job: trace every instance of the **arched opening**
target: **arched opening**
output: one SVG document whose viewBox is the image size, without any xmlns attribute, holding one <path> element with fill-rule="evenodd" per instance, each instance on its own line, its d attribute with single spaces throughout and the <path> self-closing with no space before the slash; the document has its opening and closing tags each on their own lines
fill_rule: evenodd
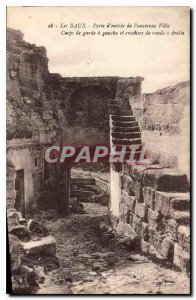
<svg viewBox="0 0 196 300">
<path fill-rule="evenodd" d="M 74 165 L 70 171 L 70 212 L 75 213 L 86 214 L 91 215 L 93 221 L 93 216 L 95 217 L 99 215 L 102 216 L 108 216 L 109 203 L 110 183 L 110 166 L 109 162 L 103 161 L 104 162 L 90 163 L 82 162 Z"/>
<path fill-rule="evenodd" d="M 97 86 L 91 85 L 93 86 L 88 86 L 77 89 L 72 96 L 70 103 L 70 109 L 69 126 L 76 126 L 96 128 L 105 128 L 109 130 L 109 124 L 108 101 L 112 97 L 110 92 L 106 87 Z"/>
</svg>

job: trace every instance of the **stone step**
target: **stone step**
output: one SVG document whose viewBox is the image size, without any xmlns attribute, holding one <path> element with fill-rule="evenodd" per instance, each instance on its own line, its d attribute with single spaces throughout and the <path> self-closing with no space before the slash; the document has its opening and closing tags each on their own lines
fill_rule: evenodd
<svg viewBox="0 0 196 300">
<path fill-rule="evenodd" d="M 115 121 L 125 121 L 126 122 L 135 121 L 135 117 L 133 116 L 127 116 L 115 115 L 111 115 L 112 120 Z"/>
<path fill-rule="evenodd" d="M 94 192 L 93 191 L 79 190 L 71 190 L 70 195 L 71 198 L 77 197 L 76 198 L 80 197 L 81 198 L 86 198 L 94 195 Z"/>
<path fill-rule="evenodd" d="M 71 180 L 71 184 L 74 184 L 81 185 L 79 184 L 84 185 L 95 185 L 96 183 L 95 179 L 93 178 L 80 178 L 72 177 Z"/>
<path fill-rule="evenodd" d="M 140 132 L 140 130 L 139 126 L 129 127 L 119 127 L 115 126 L 116 127 L 112 127 L 111 131 L 113 132 L 111 133 L 116 132 L 118 133 L 119 132 Z"/>
<path fill-rule="evenodd" d="M 115 133 L 111 133 L 112 137 L 112 138 L 119 139 L 125 139 L 125 138 L 129 140 L 137 138 L 140 138 L 141 137 L 141 133 L 139 132 L 113 132 Z"/>
<path fill-rule="evenodd" d="M 125 116 L 133 116 L 133 111 L 131 109 L 127 110 L 122 109 L 116 110 L 118 109 L 111 109 L 110 111 L 110 115 Z"/>
<path fill-rule="evenodd" d="M 91 191 L 95 193 L 93 194 L 97 194 L 96 195 L 101 193 L 101 192 L 100 188 L 96 185 L 92 186 L 94 185 L 86 185 L 85 187 L 87 191 Z"/>
<path fill-rule="evenodd" d="M 135 138 L 137 139 L 130 139 L 132 140 L 124 139 L 112 139 L 112 143 L 115 145 L 120 145 L 118 146 L 125 145 L 141 145 L 142 143 L 140 138 Z"/>
<path fill-rule="evenodd" d="M 113 121 L 112 124 L 113 127 L 111 128 L 118 127 L 122 127 L 125 128 L 123 127 L 131 128 L 129 127 L 134 127 L 138 126 L 138 122 L 136 121 Z"/>
</svg>

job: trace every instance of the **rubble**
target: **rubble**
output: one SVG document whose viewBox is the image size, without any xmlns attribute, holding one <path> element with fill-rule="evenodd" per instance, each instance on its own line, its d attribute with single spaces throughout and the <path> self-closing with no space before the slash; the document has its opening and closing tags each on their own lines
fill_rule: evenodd
<svg viewBox="0 0 196 300">
<path fill-rule="evenodd" d="M 11 266 L 12 294 L 40 294 L 45 293 L 47 288 L 49 289 L 48 280 L 54 280 L 52 271 L 59 269 L 59 264 L 56 255 L 56 242 L 53 236 L 49 235 L 49 231 L 42 225 L 38 222 L 32 219 L 27 220 L 21 218 L 21 214 L 13 209 L 10 213 L 10 210 L 7 215 L 13 222 L 11 222 L 11 227 L 9 230 L 9 250 Z M 59 292 L 66 293 L 71 293 L 71 292 L 64 281 L 59 283 L 58 288 Z M 44 270 L 40 276 L 40 266 L 43 266 Z M 23 225 L 19 225 L 20 220 L 22 220 Z M 42 288 L 44 284 L 46 288 Z"/>
</svg>

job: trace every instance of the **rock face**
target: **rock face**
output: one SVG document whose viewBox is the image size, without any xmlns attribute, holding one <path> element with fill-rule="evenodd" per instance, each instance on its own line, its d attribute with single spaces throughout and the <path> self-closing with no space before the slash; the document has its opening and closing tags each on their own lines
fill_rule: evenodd
<svg viewBox="0 0 196 300">
<path fill-rule="evenodd" d="M 32 119 L 31 114 L 32 107 L 37 105 L 40 100 L 42 99 L 47 77 L 48 77 L 48 60 L 46 55 L 46 51 L 44 47 L 37 47 L 28 43 L 23 40 L 23 35 L 21 32 L 7 28 L 7 96 L 8 102 L 7 106 L 8 112 L 8 123 L 7 127 L 8 139 L 17 138 L 31 138 L 36 130 L 37 126 L 36 122 Z"/>
</svg>

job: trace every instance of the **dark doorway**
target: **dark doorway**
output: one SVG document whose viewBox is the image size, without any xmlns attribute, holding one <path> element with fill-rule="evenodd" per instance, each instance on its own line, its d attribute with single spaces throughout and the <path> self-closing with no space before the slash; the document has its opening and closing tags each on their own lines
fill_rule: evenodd
<svg viewBox="0 0 196 300">
<path fill-rule="evenodd" d="M 24 187 L 24 170 L 20 170 L 16 171 L 15 187 L 16 193 L 15 206 L 16 210 L 21 212 L 23 217 L 25 216 L 25 204 Z"/>
</svg>

